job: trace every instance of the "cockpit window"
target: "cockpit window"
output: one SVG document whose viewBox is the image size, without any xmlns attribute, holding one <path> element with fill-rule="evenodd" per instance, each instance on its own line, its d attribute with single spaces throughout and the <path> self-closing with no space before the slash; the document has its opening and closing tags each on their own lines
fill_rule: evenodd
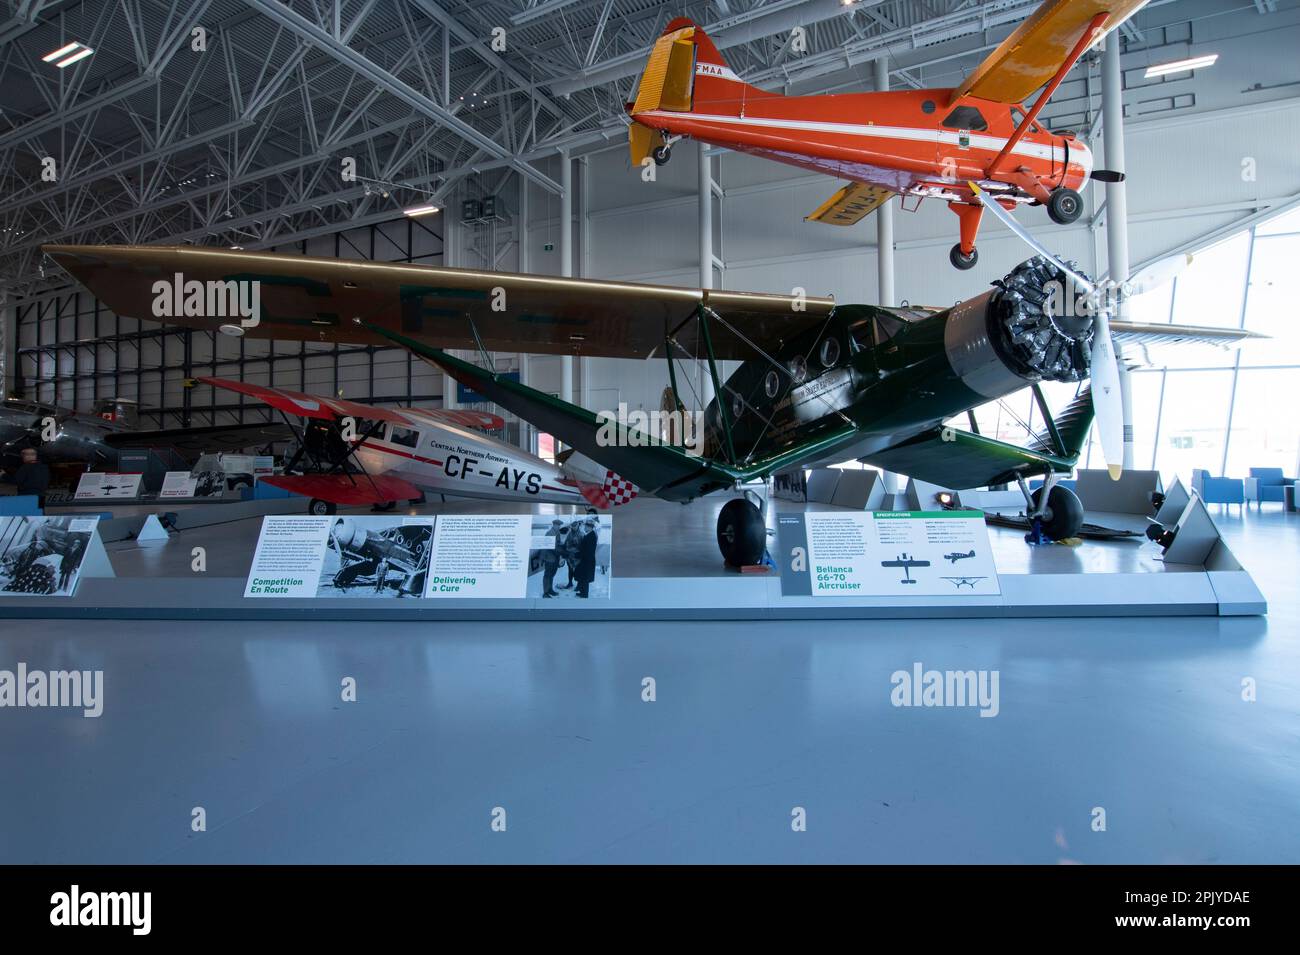
<svg viewBox="0 0 1300 955">
<path fill-rule="evenodd" d="M 401 446 L 413 448 L 418 447 L 419 432 L 414 430 L 407 429 L 395 426 L 391 426 L 390 433 L 388 438 L 389 442 Z"/>
<path fill-rule="evenodd" d="M 989 128 L 986 120 L 977 108 L 970 106 L 958 106 L 941 122 L 945 128 L 976 131 L 984 131 Z"/>
</svg>

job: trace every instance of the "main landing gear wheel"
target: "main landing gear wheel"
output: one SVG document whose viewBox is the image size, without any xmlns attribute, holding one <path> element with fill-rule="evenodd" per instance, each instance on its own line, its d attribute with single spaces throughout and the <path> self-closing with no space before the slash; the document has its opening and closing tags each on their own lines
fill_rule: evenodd
<svg viewBox="0 0 1300 955">
<path fill-rule="evenodd" d="M 754 504 L 742 498 L 736 498 L 724 505 L 720 512 L 717 525 L 717 539 L 719 547 L 727 565 L 735 567 L 761 564 L 766 548 L 766 524 L 761 511 Z"/>
<path fill-rule="evenodd" d="M 1044 536 L 1054 541 L 1077 537 L 1083 525 L 1084 511 L 1080 500 L 1070 489 L 1058 485 L 1051 488 L 1047 501 L 1047 507 L 1041 518 L 1041 527 Z M 1040 506 L 1042 487 L 1033 492 L 1032 499 L 1035 513 Z"/>
<path fill-rule="evenodd" d="M 657 166 L 663 166 L 671 159 L 671 146 L 664 145 L 654 148 L 651 153 L 653 160 Z"/>
<path fill-rule="evenodd" d="M 1076 191 L 1062 187 L 1056 189 L 1050 194 L 1047 206 L 1049 217 L 1057 224 L 1067 225 L 1076 222 L 1084 209 L 1081 197 Z"/>
<path fill-rule="evenodd" d="M 960 243 L 954 245 L 950 251 L 950 261 L 953 266 L 961 270 L 968 270 L 974 267 L 978 260 L 978 250 L 973 247 L 969 255 L 966 254 L 962 251 Z"/>
<path fill-rule="evenodd" d="M 336 513 L 337 508 L 334 503 L 318 499 L 312 499 L 309 504 L 308 509 L 309 514 L 315 516 L 328 516 Z"/>
</svg>

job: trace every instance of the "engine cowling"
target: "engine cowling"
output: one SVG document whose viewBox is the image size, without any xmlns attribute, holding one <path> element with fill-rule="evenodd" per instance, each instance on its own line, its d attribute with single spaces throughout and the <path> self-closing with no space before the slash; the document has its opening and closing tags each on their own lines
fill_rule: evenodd
<svg viewBox="0 0 1300 955">
<path fill-rule="evenodd" d="M 1094 319 L 1085 299 L 1074 289 L 1066 276 L 1043 258 L 1036 257 L 1021 264 L 995 285 L 993 290 L 952 307 L 945 328 L 944 344 L 950 364 L 968 387 L 992 400 L 1039 381 L 1076 382 L 1089 376 Z"/>
</svg>

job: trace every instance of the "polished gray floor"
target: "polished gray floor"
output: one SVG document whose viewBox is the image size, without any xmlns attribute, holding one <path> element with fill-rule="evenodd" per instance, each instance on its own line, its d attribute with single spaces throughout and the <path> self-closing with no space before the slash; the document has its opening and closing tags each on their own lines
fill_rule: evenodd
<svg viewBox="0 0 1300 955">
<path fill-rule="evenodd" d="M 1234 550 L 1271 601 L 1268 618 L 755 623 L 281 625 L 0 621 L 0 668 L 102 669 L 105 711 L 97 720 L 59 709 L 0 709 L 0 862 L 730 862 L 1300 862 L 1300 603 L 1296 591 L 1300 521 L 1273 508 L 1261 514 L 1217 515 Z M 970 707 L 894 707 L 890 675 L 917 662 L 926 669 L 998 672 L 999 715 L 985 719 Z M 340 683 L 355 678 L 357 702 L 340 700 Z M 206 810 L 207 831 L 191 831 L 193 807 Z M 791 830 L 796 807 L 806 812 L 807 831 Z M 655 680 L 656 701 L 642 701 L 646 677 Z M 1256 701 L 1243 700 L 1242 680 L 1255 681 Z M 497 809 L 504 810 L 505 831 L 492 830 Z"/>
</svg>

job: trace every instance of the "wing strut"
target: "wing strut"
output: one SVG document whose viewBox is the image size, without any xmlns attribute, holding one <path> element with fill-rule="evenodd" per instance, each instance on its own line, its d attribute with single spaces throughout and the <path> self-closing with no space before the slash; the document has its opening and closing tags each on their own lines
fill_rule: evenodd
<svg viewBox="0 0 1300 955">
<path fill-rule="evenodd" d="M 695 310 L 700 325 L 702 340 L 705 347 L 710 374 L 713 383 L 722 429 L 726 444 L 729 464 L 736 467 L 737 463 L 731 427 L 730 414 L 727 401 L 723 400 L 724 390 L 722 382 L 718 373 L 716 360 L 709 328 L 709 318 L 717 314 L 702 304 Z"/>
<path fill-rule="evenodd" d="M 1053 445 L 1054 452 L 1059 456 L 1065 457 L 1068 453 L 1039 383 L 1033 382 L 1030 387 L 1037 406 L 1044 420 L 1045 427 Z"/>
<path fill-rule="evenodd" d="M 1030 129 L 1039 114 L 1061 83 L 1083 54 L 1095 40 L 1109 14 L 1103 11 L 1093 17 L 1084 32 L 1038 99 L 999 153 L 986 169 L 985 178 L 993 178 L 995 172 L 1016 145 Z"/>
</svg>

